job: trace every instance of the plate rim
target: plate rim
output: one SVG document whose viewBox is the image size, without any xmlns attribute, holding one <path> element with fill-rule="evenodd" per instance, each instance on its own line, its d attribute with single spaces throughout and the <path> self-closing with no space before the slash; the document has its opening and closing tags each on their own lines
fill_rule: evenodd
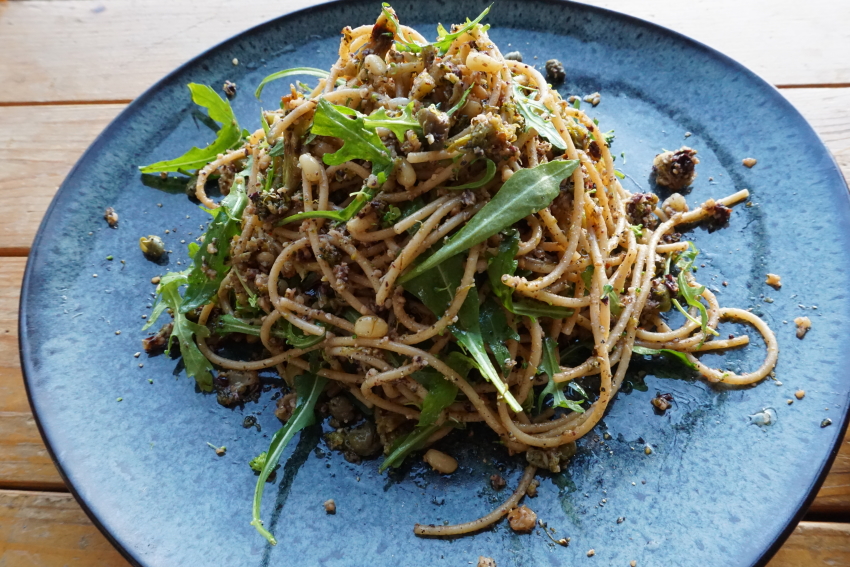
<svg viewBox="0 0 850 567">
<path fill-rule="evenodd" d="M 95 157 L 112 129 L 158 93 L 169 82 L 187 69 L 203 62 L 211 52 L 222 50 L 245 37 L 295 15 L 308 15 L 341 6 L 374 4 L 374 0 L 319 0 L 312 5 L 297 9 L 289 9 L 284 5 L 279 15 L 241 31 L 211 46 L 174 68 L 152 84 L 136 97 L 114 118 L 107 124 L 80 156 L 61 183 L 44 214 L 30 248 L 20 290 L 18 308 L 18 349 L 27 399 L 40 435 L 51 459 L 66 487 L 90 520 L 118 552 L 135 567 L 146 567 L 131 551 L 120 543 L 94 512 L 70 480 L 52 445 L 36 406 L 36 389 L 32 383 L 37 373 L 33 365 L 27 333 L 27 306 L 36 263 L 49 220 L 59 207 L 59 202 L 65 195 L 67 182 L 83 164 Z M 813 135 L 829 158 L 830 165 L 844 185 L 845 195 L 850 205 L 850 184 L 822 137 L 796 107 L 771 83 L 757 73 L 723 52 L 683 33 L 645 19 L 614 9 L 589 4 L 576 0 L 533 0 L 537 3 L 588 10 L 604 17 L 620 19 L 634 26 L 645 27 L 702 51 L 709 57 L 716 59 L 759 84 L 776 100 Z M 798 509 L 751 567 L 764 567 L 782 546 L 805 515 L 827 476 L 844 440 L 850 420 L 850 404 L 843 410 L 840 432 Z"/>
</svg>

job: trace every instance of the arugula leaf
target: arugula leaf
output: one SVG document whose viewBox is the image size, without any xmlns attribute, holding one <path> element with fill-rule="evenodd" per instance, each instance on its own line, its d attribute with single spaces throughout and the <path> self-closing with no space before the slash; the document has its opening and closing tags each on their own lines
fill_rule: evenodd
<svg viewBox="0 0 850 567">
<path fill-rule="evenodd" d="M 300 67 L 283 70 L 269 75 L 262 80 L 255 91 L 255 97 L 259 99 L 262 91 L 267 84 L 271 82 L 288 76 L 299 75 L 308 75 L 323 78 L 327 78 L 331 75 L 328 71 L 320 69 L 308 67 Z"/>
<path fill-rule="evenodd" d="M 487 14 L 492 6 L 492 4 L 485 9 L 475 20 L 471 21 L 467 19 L 467 23 L 455 33 L 448 33 L 442 25 L 438 23 L 438 40 L 431 44 L 420 45 L 414 41 L 408 40 L 403 34 L 401 27 L 397 18 L 393 13 L 389 11 L 390 5 L 386 2 L 382 4 L 385 17 L 395 26 L 396 34 L 401 39 L 395 41 L 397 50 L 417 53 L 421 52 L 424 47 L 431 45 L 435 47 L 441 56 L 446 53 L 455 39 L 470 30 L 482 20 Z"/>
<path fill-rule="evenodd" d="M 443 186 L 443 188 L 451 190 L 461 190 L 478 188 L 483 186 L 490 182 L 494 177 L 497 170 L 496 165 L 492 160 L 484 158 L 486 159 L 486 170 L 484 174 L 480 179 L 457 186 Z"/>
<path fill-rule="evenodd" d="M 320 343 L 325 339 L 325 332 L 321 335 L 310 335 L 303 333 L 304 332 L 287 321 L 285 327 L 286 340 L 293 348 L 305 349 Z M 317 322 L 320 326 L 324 326 L 321 322 Z"/>
<path fill-rule="evenodd" d="M 547 395 L 553 394 L 553 407 L 559 407 L 568 409 L 583 414 L 585 410 L 581 406 L 581 402 L 567 399 L 564 395 L 562 386 L 558 383 L 554 381 L 554 377 L 560 370 L 559 362 L 560 358 L 557 342 L 548 337 L 544 341 L 542 368 L 549 378 L 548 384 L 540 394 L 538 398 L 538 413 L 541 411 L 543 402 Z"/>
<path fill-rule="evenodd" d="M 242 181 L 233 184 L 230 194 L 222 200 L 219 207 L 209 212 L 213 218 L 204 236 L 203 242 L 192 255 L 193 263 L 188 276 L 189 285 L 185 292 L 181 312 L 186 313 L 207 303 L 210 297 L 216 293 L 229 270 L 229 251 L 231 239 L 241 233 L 241 216 L 248 201 Z"/>
<path fill-rule="evenodd" d="M 519 340 L 519 336 L 515 329 L 508 325 L 504 309 L 491 296 L 480 306 L 479 319 L 482 339 L 488 345 L 504 375 L 507 376 L 509 372 L 506 362 L 511 359 L 510 353 L 505 343 L 509 340 Z"/>
<path fill-rule="evenodd" d="M 432 424 L 425 427 L 417 426 L 412 432 L 398 441 L 391 452 L 381 464 L 379 468 L 379 473 L 383 473 L 387 468 L 399 466 L 404 459 L 411 453 L 422 447 L 429 437 L 442 427 L 438 424 Z"/>
<path fill-rule="evenodd" d="M 604 138 L 606 145 L 610 148 L 615 138 L 614 130 L 613 129 L 609 131 L 602 134 Z"/>
<path fill-rule="evenodd" d="M 207 109 L 210 117 L 221 124 L 221 128 L 218 130 L 216 140 L 206 147 L 202 149 L 194 147 L 180 157 L 170 160 L 157 162 L 146 166 L 138 167 L 142 173 L 176 172 L 180 170 L 196 170 L 204 167 L 211 161 L 215 160 L 218 154 L 225 152 L 241 142 L 242 138 L 242 133 L 229 102 L 220 96 L 209 86 L 193 83 L 189 83 L 188 87 L 192 95 L 192 100 L 198 105 Z"/>
<path fill-rule="evenodd" d="M 331 211 L 327 210 L 303 212 L 287 217 L 275 223 L 279 227 L 294 222 L 298 222 L 312 218 L 322 218 L 331 220 L 340 223 L 344 223 L 350 220 L 368 203 L 373 199 L 380 189 L 379 187 L 373 188 L 364 185 L 361 190 L 352 194 L 356 196 L 344 209 Z"/>
<path fill-rule="evenodd" d="M 533 127 L 540 136 L 545 138 L 555 147 L 561 150 L 567 150 L 566 145 L 550 119 L 543 116 L 552 113 L 542 102 L 535 100 L 530 96 L 526 96 L 519 85 L 514 82 L 513 87 L 514 98 L 517 104 L 517 108 L 525 120 L 525 131 Z M 532 95 L 537 92 L 535 89 Z"/>
<path fill-rule="evenodd" d="M 454 40 L 470 30 L 481 22 L 485 16 L 489 13 L 492 3 L 474 20 L 470 21 L 467 18 L 467 23 L 454 33 L 448 33 L 442 25 L 438 23 L 438 40 L 432 44 L 439 50 L 439 55 L 443 55 L 447 52 Z"/>
<path fill-rule="evenodd" d="M 465 90 L 457 104 L 456 104 L 445 113 L 450 116 L 462 108 L 463 108 L 466 103 L 468 96 L 475 85 L 473 84 Z"/>
<path fill-rule="evenodd" d="M 539 165 L 535 168 L 523 169 L 514 173 L 489 202 L 481 209 L 435 253 L 400 278 L 399 282 L 403 283 L 421 274 L 462 251 L 470 248 L 528 216 L 548 206 L 559 195 L 561 181 L 568 177 L 578 166 L 578 160 L 563 161 L 559 160 Z"/>
<path fill-rule="evenodd" d="M 683 251 L 678 254 L 675 266 L 682 271 L 687 271 L 691 269 L 697 258 L 699 251 L 692 241 L 687 241 L 688 247 L 685 251 Z"/>
<path fill-rule="evenodd" d="M 609 305 L 610 311 L 612 315 L 617 316 L 622 312 L 623 308 L 618 293 L 614 290 L 613 285 L 607 284 L 603 286 L 603 294 L 608 297 L 609 301 Z"/>
<path fill-rule="evenodd" d="M 294 435 L 306 427 L 315 423 L 315 405 L 327 381 L 324 377 L 309 375 L 302 375 L 295 378 L 295 387 L 298 397 L 297 406 L 289 420 L 273 436 L 261 471 L 257 480 L 253 501 L 251 525 L 273 545 L 277 545 L 277 539 L 264 527 L 260 516 L 262 497 L 265 483 L 269 476 L 277 465 L 285 448 Z"/>
<path fill-rule="evenodd" d="M 323 155 L 323 162 L 328 165 L 337 165 L 353 159 L 363 159 L 372 163 L 372 173 L 377 177 L 378 185 L 373 187 L 364 184 L 363 188 L 354 194 L 355 198 L 342 211 L 315 211 L 303 212 L 287 217 L 275 224 L 279 226 L 312 218 L 322 218 L 344 223 L 351 219 L 368 203 L 373 199 L 394 168 L 394 162 L 373 127 L 367 127 L 365 123 L 366 117 L 355 110 L 342 106 L 333 104 L 322 98 L 318 104 L 311 132 L 318 135 L 325 135 L 339 138 L 344 142 L 342 147 L 334 153 Z"/>
<path fill-rule="evenodd" d="M 674 358 L 678 360 L 690 368 L 696 370 L 697 366 L 689 360 L 685 354 L 681 352 L 669 349 L 654 349 L 633 345 L 632 349 L 632 353 L 649 356 L 652 356 L 664 354 Z"/>
<path fill-rule="evenodd" d="M 307 335 L 288 321 L 283 320 L 284 328 L 280 329 L 272 328 L 271 334 L 276 337 L 287 341 L 288 344 L 294 348 L 309 348 L 319 343 L 325 339 L 325 334 L 319 335 Z M 261 328 L 229 314 L 224 314 L 218 320 L 216 330 L 218 334 L 239 333 L 256 336 L 260 336 L 261 332 Z M 320 321 L 319 326 L 325 326 Z"/>
<path fill-rule="evenodd" d="M 457 315 L 459 321 L 449 328 L 457 340 L 468 352 L 483 376 L 492 383 L 514 411 L 520 411 L 521 407 L 499 376 L 486 351 L 480 327 L 477 290 L 472 288 Z M 438 317 L 442 315 L 450 304 L 462 278 L 464 259 L 458 255 L 420 274 L 403 284 L 404 289 L 418 298 Z"/>
<path fill-rule="evenodd" d="M 172 332 L 167 343 L 166 354 L 170 354 L 172 340 L 176 335 L 180 349 L 187 376 L 194 377 L 199 387 L 204 391 L 212 391 L 213 383 L 211 371 L 213 367 L 200 350 L 194 340 L 195 336 L 206 338 L 210 333 L 209 329 L 191 321 L 187 318 L 182 310 L 183 299 L 180 295 L 179 288 L 189 283 L 188 278 L 189 270 L 182 272 L 170 272 L 161 278 L 156 291 L 159 296 L 150 317 L 142 330 L 149 329 L 166 309 L 170 309 L 174 317 Z"/>
<path fill-rule="evenodd" d="M 394 26 L 396 35 L 402 39 L 398 40 L 395 40 L 397 50 L 417 53 L 421 52 L 423 46 L 420 45 L 413 41 L 409 41 L 404 35 L 404 33 L 397 18 L 389 9 L 391 7 L 389 3 L 384 2 L 382 5 L 382 11 L 385 16 Z"/>
<path fill-rule="evenodd" d="M 400 115 L 396 116 L 391 116 L 387 114 L 387 110 L 382 107 L 367 116 L 358 113 L 358 116 L 363 118 L 365 127 L 373 129 L 379 127 L 387 128 L 393 132 L 399 141 L 404 141 L 407 130 L 413 130 L 418 134 L 422 134 L 422 127 L 414 115 L 413 108 L 415 101 L 410 101 L 402 110 Z"/>
<path fill-rule="evenodd" d="M 427 389 L 428 393 L 423 400 L 418 427 L 426 427 L 435 423 L 441 412 L 455 401 L 458 390 L 456 385 L 443 377 L 439 372 L 430 369 L 417 371 L 411 375 L 415 380 Z"/>
<path fill-rule="evenodd" d="M 261 331 L 260 327 L 249 323 L 230 314 L 224 314 L 218 320 L 215 329 L 217 334 L 222 335 L 233 333 L 238 333 L 255 336 L 260 336 Z M 272 329 L 272 335 L 282 339 L 286 339 L 286 332 L 276 329 Z"/>
<path fill-rule="evenodd" d="M 326 165 L 338 165 L 353 159 L 362 159 L 372 163 L 372 173 L 378 178 L 379 184 L 383 184 L 393 168 L 393 161 L 388 150 L 384 145 L 373 128 L 367 127 L 362 116 L 358 116 L 356 111 L 345 106 L 335 105 L 324 99 L 320 99 L 313 119 L 311 132 L 318 135 L 335 137 L 343 141 L 343 146 L 334 153 L 325 154 L 322 159 Z"/>
<path fill-rule="evenodd" d="M 692 242 L 688 241 L 689 248 L 680 254 L 675 264 L 680 270 L 677 276 L 677 283 L 679 288 L 679 292 L 689 306 L 699 309 L 701 319 L 698 321 L 685 310 L 675 297 L 671 300 L 675 307 L 688 319 L 696 323 L 701 325 L 701 330 L 704 334 L 708 332 L 716 336 L 720 336 L 718 332 L 712 329 L 708 328 L 708 316 L 707 309 L 700 300 L 700 296 L 706 290 L 705 286 L 692 287 L 685 275 L 691 270 L 699 251 Z"/>
<path fill-rule="evenodd" d="M 502 232 L 503 237 L 496 255 L 488 257 L 488 275 L 492 290 L 507 310 L 517 315 L 532 317 L 541 317 L 564 318 L 573 314 L 573 310 L 558 306 L 549 305 L 543 302 L 529 298 L 520 298 L 515 301 L 513 297 L 514 289 L 500 281 L 503 275 L 514 276 L 518 263 L 515 257 L 517 253 L 519 244 L 519 232 L 514 228 Z"/>
<path fill-rule="evenodd" d="M 386 227 L 392 226 L 397 223 L 402 216 L 402 212 L 398 207 L 394 205 L 390 205 L 385 212 L 382 217 L 381 223 L 383 228 L 388 228 Z"/>
</svg>

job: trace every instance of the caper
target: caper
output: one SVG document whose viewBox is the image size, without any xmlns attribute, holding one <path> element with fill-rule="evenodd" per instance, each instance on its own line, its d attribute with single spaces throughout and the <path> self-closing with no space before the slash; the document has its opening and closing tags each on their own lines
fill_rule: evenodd
<svg viewBox="0 0 850 567">
<path fill-rule="evenodd" d="M 156 235 L 148 235 L 150 236 L 140 238 L 139 242 L 140 248 L 147 259 L 154 260 L 154 261 L 160 259 L 165 252 L 165 247 L 161 238 Z"/>
</svg>

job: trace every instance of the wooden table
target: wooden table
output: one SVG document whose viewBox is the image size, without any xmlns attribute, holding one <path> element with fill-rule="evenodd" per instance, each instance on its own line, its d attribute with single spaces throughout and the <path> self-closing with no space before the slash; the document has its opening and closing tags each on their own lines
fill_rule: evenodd
<svg viewBox="0 0 850 567">
<path fill-rule="evenodd" d="M 17 311 L 21 280 L 30 246 L 43 214 L 61 181 L 91 141 L 132 99 L 177 65 L 233 34 L 275 16 L 291 4 L 306 5 L 308 0 L 256 0 L 245 6 L 219 0 L 0 0 L 0 212 L 0 382 L 0 566 L 124 566 L 128 564 L 94 527 L 65 488 L 42 443 L 26 400 L 17 348 Z M 666 0 L 601 0 L 599 4 L 662 24 L 720 49 L 777 85 L 814 125 L 849 178 L 850 165 L 850 3 L 846 0 L 714 0 L 695 7 Z M 772 561 L 770 567 L 833 565 L 850 565 L 850 517 L 850 439 L 845 439 L 842 449 L 807 516 Z"/>
</svg>

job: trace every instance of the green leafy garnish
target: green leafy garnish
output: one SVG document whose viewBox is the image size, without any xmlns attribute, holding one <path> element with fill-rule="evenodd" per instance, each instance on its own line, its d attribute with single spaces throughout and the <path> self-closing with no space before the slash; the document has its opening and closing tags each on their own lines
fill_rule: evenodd
<svg viewBox="0 0 850 567">
<path fill-rule="evenodd" d="M 633 353 L 647 356 L 666 355 L 674 358 L 692 369 L 697 369 L 696 365 L 688 359 L 686 355 L 682 352 L 669 349 L 652 349 L 635 345 L 631 348 Z"/>
<path fill-rule="evenodd" d="M 486 351 L 485 343 L 481 333 L 478 296 L 477 289 L 471 288 L 457 316 L 459 320 L 449 328 L 457 340 L 466 350 L 475 362 L 478 369 L 485 378 L 492 383 L 513 411 L 520 411 L 521 407 L 499 376 Z M 452 301 L 456 290 L 460 284 L 464 268 L 464 261 L 461 255 L 457 255 L 406 281 L 403 285 L 404 289 L 415 296 L 438 317 L 442 316 Z"/>
<path fill-rule="evenodd" d="M 610 284 L 603 285 L 603 295 L 608 298 L 608 302 L 611 314 L 618 317 L 622 311 L 623 307 L 618 294 Z"/>
<path fill-rule="evenodd" d="M 261 472 L 265 466 L 266 461 L 268 453 L 264 451 L 248 463 L 251 469 L 257 472 Z"/>
<path fill-rule="evenodd" d="M 522 169 L 513 174 L 490 201 L 481 209 L 435 253 L 400 278 L 398 282 L 403 283 L 429 270 L 451 257 L 480 243 L 529 215 L 546 207 L 558 196 L 561 181 L 570 175 L 578 166 L 578 160 L 563 161 L 559 160 L 539 165 L 534 168 Z"/>
<path fill-rule="evenodd" d="M 318 135 L 335 137 L 343 141 L 343 146 L 334 153 L 326 153 L 323 157 L 324 163 L 328 165 L 338 165 L 354 159 L 362 159 L 368 161 L 372 164 L 372 172 L 378 179 L 379 183 L 383 184 L 393 168 L 393 161 L 388 150 L 381 141 L 374 128 L 367 127 L 362 116 L 354 110 L 345 106 L 335 105 L 324 99 L 320 99 L 313 120 L 311 132 Z"/>
<path fill-rule="evenodd" d="M 468 96 L 475 85 L 473 84 L 465 90 L 457 104 L 456 104 L 445 113 L 450 116 L 462 108 L 463 108 L 466 103 Z"/>
<path fill-rule="evenodd" d="M 167 343 L 166 354 L 169 354 L 173 338 L 177 337 L 183 362 L 188 376 L 194 377 L 201 390 L 209 392 L 213 389 L 212 373 L 212 365 L 202 353 L 195 342 L 194 336 L 205 338 L 210 334 L 209 328 L 190 321 L 183 310 L 183 299 L 180 294 L 180 287 L 189 284 L 188 274 L 190 270 L 182 272 L 170 272 L 162 277 L 156 291 L 159 296 L 150 316 L 142 330 L 146 330 L 151 327 L 166 309 L 170 309 L 174 317 L 172 331 Z"/>
<path fill-rule="evenodd" d="M 334 153 L 324 154 L 323 160 L 326 165 L 337 165 L 355 159 L 362 159 L 372 163 L 372 174 L 377 177 L 378 185 L 371 187 L 365 185 L 359 192 L 355 193 L 355 199 L 341 211 L 316 211 L 302 212 L 285 218 L 277 223 L 278 226 L 313 218 L 323 218 L 340 222 L 346 222 L 352 218 L 369 202 L 374 198 L 393 169 L 394 161 L 373 127 L 366 127 L 364 115 L 347 107 L 333 104 L 322 98 L 318 104 L 313 120 L 312 133 L 319 135 L 336 137 L 343 141 L 343 146 Z"/>
<path fill-rule="evenodd" d="M 210 118 L 221 124 L 221 128 L 218 130 L 216 140 L 206 147 L 202 149 L 194 147 L 182 156 L 171 160 L 162 161 L 139 168 L 142 173 L 176 172 L 183 170 L 196 170 L 202 168 L 215 159 L 219 153 L 224 153 L 242 141 L 242 133 L 229 102 L 220 96 L 209 86 L 194 83 L 190 83 L 188 87 L 191 92 L 193 101 L 198 105 L 207 109 Z"/>
<path fill-rule="evenodd" d="M 438 24 L 437 30 L 438 34 L 438 40 L 432 44 L 438 49 L 440 55 L 444 55 L 448 50 L 455 39 L 466 33 L 478 25 L 489 12 L 492 5 L 491 3 L 475 20 L 469 21 L 468 17 L 465 25 L 453 33 L 448 33 L 442 24 Z"/>
<path fill-rule="evenodd" d="M 269 75 L 262 80 L 255 91 L 255 97 L 260 98 L 261 93 L 266 85 L 271 82 L 288 76 L 299 75 L 308 75 L 323 78 L 327 78 L 331 75 L 328 71 L 316 68 L 306 67 L 300 67 L 283 70 Z"/>
<path fill-rule="evenodd" d="M 606 145 L 610 148 L 615 138 L 615 134 L 613 129 L 602 134 L 604 138 Z"/>
<path fill-rule="evenodd" d="M 512 358 L 505 343 L 509 340 L 519 340 L 520 338 L 516 330 L 509 326 L 507 320 L 504 309 L 490 296 L 479 308 L 479 320 L 482 338 L 493 354 L 504 375 L 508 375 L 509 369 L 506 363 Z"/>
<path fill-rule="evenodd" d="M 234 183 L 230 193 L 221 202 L 219 207 L 209 212 L 213 218 L 205 234 L 202 244 L 192 253 L 193 263 L 188 276 L 189 285 L 185 292 L 181 312 L 186 313 L 207 303 L 210 297 L 217 292 L 222 281 L 230 269 L 229 263 L 229 251 L 231 239 L 241 233 L 241 216 L 248 201 L 243 182 Z"/>
<path fill-rule="evenodd" d="M 287 321 L 285 325 L 286 340 L 293 348 L 304 349 L 317 345 L 325 339 L 325 332 L 321 335 L 311 335 L 307 334 Z M 323 326 L 322 322 L 318 322 L 319 326 Z"/>
<path fill-rule="evenodd" d="M 417 53 L 421 52 L 423 46 L 413 41 L 408 40 L 405 36 L 398 19 L 389 9 L 391 7 L 389 3 L 384 2 L 382 5 L 382 11 L 385 16 L 393 25 L 396 31 L 394 35 L 398 36 L 400 39 L 395 40 L 397 50 Z"/>
<path fill-rule="evenodd" d="M 443 377 L 438 371 L 428 369 L 419 371 L 412 374 L 413 378 L 429 391 L 423 400 L 418 427 L 426 427 L 435 423 L 441 412 L 455 401 L 458 390 L 456 385 Z"/>
<path fill-rule="evenodd" d="M 692 287 L 686 275 L 691 269 L 695 261 L 699 251 L 692 242 L 688 241 L 689 246 L 687 250 L 679 254 L 676 264 L 680 271 L 677 276 L 677 283 L 679 288 L 679 292 L 689 306 L 697 308 L 700 313 L 700 320 L 697 320 L 688 313 L 682 306 L 676 298 L 672 298 L 672 303 L 686 318 L 695 323 L 700 324 L 703 335 L 707 332 L 719 337 L 718 332 L 708 327 L 708 314 L 706 308 L 699 299 L 701 295 L 705 290 L 705 286 Z"/>
<path fill-rule="evenodd" d="M 408 435 L 399 439 L 393 447 L 392 451 L 382 463 L 379 468 L 379 473 L 383 473 L 388 467 L 396 467 L 411 453 L 422 447 L 429 437 L 442 427 L 438 424 L 432 424 L 425 427 L 417 427 Z"/>
<path fill-rule="evenodd" d="M 269 476 L 277 465 L 285 448 L 294 435 L 306 427 L 315 423 L 315 405 L 327 381 L 324 377 L 309 375 L 302 375 L 295 378 L 295 387 L 298 398 L 296 407 L 288 421 L 273 436 L 256 484 L 253 502 L 251 525 L 273 545 L 277 545 L 277 540 L 264 526 L 260 517 L 262 497 L 265 483 Z"/>
<path fill-rule="evenodd" d="M 393 132 L 399 141 L 404 141 L 406 132 L 411 129 L 418 134 L 422 134 L 422 127 L 414 115 L 413 108 L 415 101 L 411 101 L 405 107 L 401 109 L 401 113 L 396 116 L 392 116 L 388 114 L 386 109 L 382 107 L 367 116 L 357 113 L 358 117 L 363 118 L 364 127 L 374 129 L 380 127 L 387 128 Z"/>
<path fill-rule="evenodd" d="M 260 327 L 249 323 L 230 314 L 224 314 L 218 320 L 215 328 L 216 334 L 223 335 L 233 333 L 238 333 L 255 336 L 260 336 L 261 331 Z M 282 339 L 286 339 L 286 332 L 274 328 L 271 333 L 272 335 Z"/>
<path fill-rule="evenodd" d="M 390 5 L 387 3 L 383 3 L 383 13 L 388 20 L 395 26 L 396 34 L 400 39 L 396 39 L 396 50 L 404 52 L 404 51 L 417 53 L 421 52 L 423 48 L 429 45 L 433 46 L 438 50 L 438 54 L 442 56 L 447 52 L 454 40 L 470 30 L 481 22 L 481 20 L 488 14 L 492 4 L 485 9 L 475 20 L 471 21 L 467 20 L 466 24 L 457 31 L 453 33 L 448 33 L 446 29 L 439 23 L 437 28 L 438 40 L 431 44 L 419 44 L 414 41 L 409 40 L 404 36 L 398 19 L 389 11 Z"/>
<path fill-rule="evenodd" d="M 542 137 L 546 138 L 553 146 L 561 150 L 566 150 L 566 146 L 562 138 L 550 119 L 547 116 L 552 113 L 543 103 L 532 98 L 537 91 L 535 89 L 529 97 L 525 95 L 521 86 L 514 82 L 513 87 L 514 99 L 517 104 L 517 108 L 525 120 L 525 130 L 532 128 Z"/>
<path fill-rule="evenodd" d="M 560 358 L 557 342 L 552 339 L 547 337 L 544 341 L 543 356 L 541 363 L 543 372 L 548 375 L 549 381 L 539 396 L 537 404 L 539 413 L 542 409 L 542 405 L 547 395 L 553 395 L 553 407 L 559 407 L 568 409 L 582 414 L 585 410 L 581 406 L 581 402 L 574 401 L 569 399 L 564 396 L 562 385 L 554 381 L 554 377 L 560 370 L 559 362 Z M 579 386 L 579 391 L 583 391 Z"/>
<path fill-rule="evenodd" d="M 394 205 L 390 205 L 385 212 L 382 217 L 382 227 L 386 228 L 393 225 L 397 223 L 402 216 L 402 211 L 398 207 Z"/>
<path fill-rule="evenodd" d="M 494 177 L 497 170 L 496 165 L 491 159 L 486 159 L 486 170 L 483 176 L 477 180 L 456 186 L 444 186 L 445 189 L 456 190 L 461 190 L 478 188 L 483 186 L 490 182 Z"/>
<path fill-rule="evenodd" d="M 518 263 L 515 257 L 517 253 L 519 244 L 519 233 L 514 227 L 502 232 L 502 238 L 497 255 L 488 257 L 488 276 L 493 292 L 507 310 L 517 315 L 522 315 L 530 317 L 540 317 L 563 318 L 573 314 L 573 310 L 558 306 L 553 306 L 537 300 L 526 298 L 513 299 L 514 289 L 503 283 L 501 279 L 503 275 L 514 276 Z"/>
</svg>

